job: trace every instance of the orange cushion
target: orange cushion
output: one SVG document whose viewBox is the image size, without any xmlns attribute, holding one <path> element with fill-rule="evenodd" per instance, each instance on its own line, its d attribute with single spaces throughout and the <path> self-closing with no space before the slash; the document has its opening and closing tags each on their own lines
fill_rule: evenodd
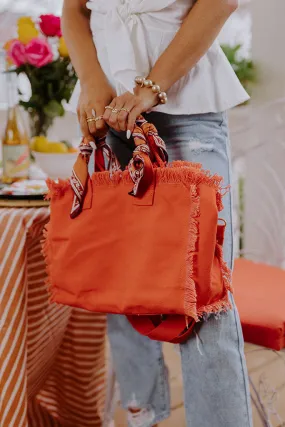
<svg viewBox="0 0 285 427">
<path fill-rule="evenodd" d="M 235 263 L 235 267 L 233 277 L 233 283 L 235 291 L 235 299 L 240 314 L 245 341 L 266 347 L 276 350 L 280 350 L 285 347 L 285 271 L 279 268 L 253 262 L 243 259 L 238 259 Z"/>
</svg>

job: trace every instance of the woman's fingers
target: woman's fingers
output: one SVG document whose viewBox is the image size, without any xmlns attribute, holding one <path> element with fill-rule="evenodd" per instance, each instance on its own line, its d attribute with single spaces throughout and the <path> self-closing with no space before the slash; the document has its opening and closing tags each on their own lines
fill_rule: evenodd
<svg viewBox="0 0 285 427">
<path fill-rule="evenodd" d="M 96 134 L 96 122 L 94 121 L 89 121 L 89 119 L 95 119 L 95 110 L 90 108 L 86 108 L 85 110 L 86 120 L 89 131 L 90 134 L 95 136 Z"/>
<path fill-rule="evenodd" d="M 135 98 L 131 98 L 125 103 L 121 109 L 121 110 L 118 115 L 118 124 L 121 131 L 126 131 L 127 129 L 128 117 L 135 104 L 134 99 Z"/>
<path fill-rule="evenodd" d="M 107 106 L 105 106 L 105 110 L 104 112 L 103 119 L 108 123 L 109 123 L 109 119 L 112 113 L 112 111 L 115 107 L 116 102 L 116 98 L 114 98 L 111 103 Z"/>
<path fill-rule="evenodd" d="M 135 123 L 138 117 L 142 114 L 143 110 L 142 106 L 139 104 L 137 104 L 131 111 L 129 115 L 128 114 L 127 132 L 127 136 L 128 136 L 133 133 L 134 127 L 135 127 Z"/>
<path fill-rule="evenodd" d="M 85 137 L 86 137 L 90 136 L 89 127 L 88 128 L 87 118 L 86 114 L 84 110 L 80 110 L 79 115 L 79 121 L 82 135 Z"/>
<path fill-rule="evenodd" d="M 96 136 L 101 137 L 105 136 L 106 135 L 108 131 L 108 127 L 104 119 L 103 118 L 105 112 L 104 105 L 97 106 L 96 115 L 96 119 L 99 119 L 95 121 L 96 127 Z"/>
<path fill-rule="evenodd" d="M 118 123 L 118 116 L 120 112 L 120 111 L 124 104 L 124 99 L 123 101 L 122 97 L 117 97 L 119 98 L 115 98 L 115 105 L 113 109 L 109 118 L 109 125 L 119 131 L 120 129 Z"/>
<path fill-rule="evenodd" d="M 96 136 L 101 137 L 102 137 L 106 135 L 108 131 L 108 127 L 106 123 L 103 119 L 96 121 Z M 99 115 L 102 116 L 103 116 L 103 113 Z"/>
<path fill-rule="evenodd" d="M 111 103 L 105 110 L 104 118 L 110 127 L 118 131 L 126 131 L 127 128 L 128 116 L 135 104 L 135 99 L 134 95 L 129 92 L 115 98 Z"/>
<path fill-rule="evenodd" d="M 121 131 L 118 122 L 118 115 L 120 111 L 124 104 L 124 101 L 122 97 L 116 97 L 112 102 L 109 107 L 113 107 L 111 108 L 113 109 L 109 108 L 106 109 L 107 113 L 105 113 L 104 117 L 108 117 L 106 121 L 107 121 L 108 125 L 117 131 Z"/>
<path fill-rule="evenodd" d="M 117 118 L 118 124 L 120 131 L 126 131 L 127 125 L 128 112 L 126 110 L 122 110 L 122 108 L 119 113 Z"/>
<path fill-rule="evenodd" d="M 106 124 L 104 120 L 103 121 L 104 107 L 102 106 L 96 106 L 96 110 L 95 107 L 93 109 L 87 108 L 85 110 L 85 119 L 90 134 L 95 137 L 101 137 L 107 134 L 107 129 L 108 129 Z"/>
</svg>

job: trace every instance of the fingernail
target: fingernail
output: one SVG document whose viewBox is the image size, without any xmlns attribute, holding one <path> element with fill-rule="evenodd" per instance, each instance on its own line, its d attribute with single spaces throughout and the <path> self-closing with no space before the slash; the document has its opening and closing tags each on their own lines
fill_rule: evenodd
<svg viewBox="0 0 285 427">
<path fill-rule="evenodd" d="M 128 139 L 130 139 L 131 135 L 131 130 L 128 129 L 126 133 L 127 140 Z"/>
<path fill-rule="evenodd" d="M 89 141 L 90 146 L 93 148 L 94 151 L 96 149 L 96 145 L 94 141 Z"/>
</svg>

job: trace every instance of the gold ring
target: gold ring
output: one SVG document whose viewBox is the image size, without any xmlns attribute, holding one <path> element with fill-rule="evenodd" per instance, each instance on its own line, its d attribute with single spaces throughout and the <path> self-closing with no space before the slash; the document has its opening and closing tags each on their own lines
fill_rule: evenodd
<svg viewBox="0 0 285 427">
<path fill-rule="evenodd" d="M 120 111 L 118 109 L 114 108 L 112 109 L 112 113 L 116 114 Z"/>
<path fill-rule="evenodd" d="M 124 111 L 128 113 L 129 115 L 130 111 L 130 110 L 126 108 L 122 108 L 118 111 Z"/>
<path fill-rule="evenodd" d="M 113 107 L 109 106 L 107 106 L 106 105 L 105 110 L 108 109 L 113 110 Z"/>
<path fill-rule="evenodd" d="M 94 122 L 92 121 L 96 122 L 103 119 L 103 115 L 101 115 L 97 117 L 89 117 L 86 119 L 87 123 L 92 122 Z"/>
</svg>

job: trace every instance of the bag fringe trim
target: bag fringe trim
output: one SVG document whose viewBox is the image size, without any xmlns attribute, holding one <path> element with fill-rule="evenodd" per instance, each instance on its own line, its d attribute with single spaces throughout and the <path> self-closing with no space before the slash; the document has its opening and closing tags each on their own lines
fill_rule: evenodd
<svg viewBox="0 0 285 427">
<path fill-rule="evenodd" d="M 212 304 L 200 307 L 198 311 L 197 312 L 197 318 L 193 318 L 197 321 L 199 321 L 203 319 L 206 314 L 219 314 L 225 312 L 226 312 L 232 309 L 232 305 L 230 301 L 228 296 L 228 292 L 224 295 L 225 296 L 214 303 L 212 303 Z"/>
<path fill-rule="evenodd" d="M 45 198 L 46 200 L 50 200 L 58 198 L 61 198 L 71 186 L 71 185 L 69 180 L 64 180 L 60 179 L 57 181 L 51 180 L 53 179 L 47 178 L 46 183 L 48 188 L 48 192 Z"/>
<path fill-rule="evenodd" d="M 190 187 L 190 194 L 192 202 L 191 206 L 190 215 L 188 238 L 188 244 L 186 258 L 186 277 L 184 298 L 184 302 L 185 314 L 197 319 L 197 299 L 196 284 L 193 278 L 194 274 L 195 256 L 196 258 L 198 240 L 199 232 L 198 217 L 200 216 L 200 198 L 197 189 L 196 185 L 192 184 Z"/>
<path fill-rule="evenodd" d="M 189 186 L 193 184 L 199 185 L 204 184 L 214 188 L 221 193 L 222 189 L 221 185 L 222 177 L 215 175 L 211 175 L 209 171 L 205 171 L 199 168 L 190 167 L 185 165 L 177 167 L 175 163 L 165 168 L 155 168 L 157 184 L 163 183 L 172 184 L 177 184 L 181 183 Z M 110 176 L 109 172 L 94 173 L 91 178 L 94 185 L 117 185 L 121 183 L 126 184 L 133 184 L 128 171 L 123 172 L 117 172 Z"/>
<path fill-rule="evenodd" d="M 204 184 L 216 189 L 217 195 L 217 206 L 220 212 L 222 208 L 222 191 L 223 189 L 221 185 L 222 177 L 215 175 L 211 175 L 209 171 L 204 171 L 201 167 L 201 165 L 189 162 L 176 161 L 163 168 L 155 168 L 156 174 L 156 180 L 157 184 L 163 183 L 176 184 L 182 183 L 187 186 Z M 109 172 L 98 172 L 93 174 L 91 178 L 93 184 L 98 186 L 105 185 L 115 186 L 120 184 L 120 183 L 132 185 L 132 181 L 128 171 L 126 170 L 123 172 L 120 171 L 113 173 L 111 177 Z M 48 190 L 47 199 L 59 198 L 63 196 L 67 190 L 69 190 L 71 186 L 69 180 L 62 180 L 54 181 L 48 178 L 47 182 Z"/>
<path fill-rule="evenodd" d="M 233 293 L 232 280 L 232 272 L 231 270 L 228 266 L 224 259 L 223 248 L 218 242 L 216 245 L 216 255 L 218 259 L 220 264 L 222 277 L 225 290 L 229 291 L 229 292 Z"/>
<path fill-rule="evenodd" d="M 222 189 L 221 184 L 223 178 L 216 174 L 211 176 L 210 172 L 199 168 L 194 168 L 189 162 L 188 166 L 185 165 L 177 167 L 176 162 L 175 162 L 169 166 L 171 167 L 164 168 L 160 168 L 157 174 L 157 183 L 182 183 L 188 185 L 195 184 L 197 185 L 204 184 L 216 189 L 216 190 L 221 192 Z"/>
<path fill-rule="evenodd" d="M 232 305 L 229 299 L 229 292 L 233 293 L 232 282 L 232 271 L 224 260 L 223 253 L 223 246 L 217 243 L 216 246 L 216 251 L 215 253 L 219 261 L 223 281 L 224 293 L 224 297 L 220 299 L 214 303 L 204 306 L 200 307 L 197 312 L 198 316 L 198 319 L 202 319 L 205 314 L 218 314 L 222 312 L 225 312 L 232 309 Z"/>
</svg>

